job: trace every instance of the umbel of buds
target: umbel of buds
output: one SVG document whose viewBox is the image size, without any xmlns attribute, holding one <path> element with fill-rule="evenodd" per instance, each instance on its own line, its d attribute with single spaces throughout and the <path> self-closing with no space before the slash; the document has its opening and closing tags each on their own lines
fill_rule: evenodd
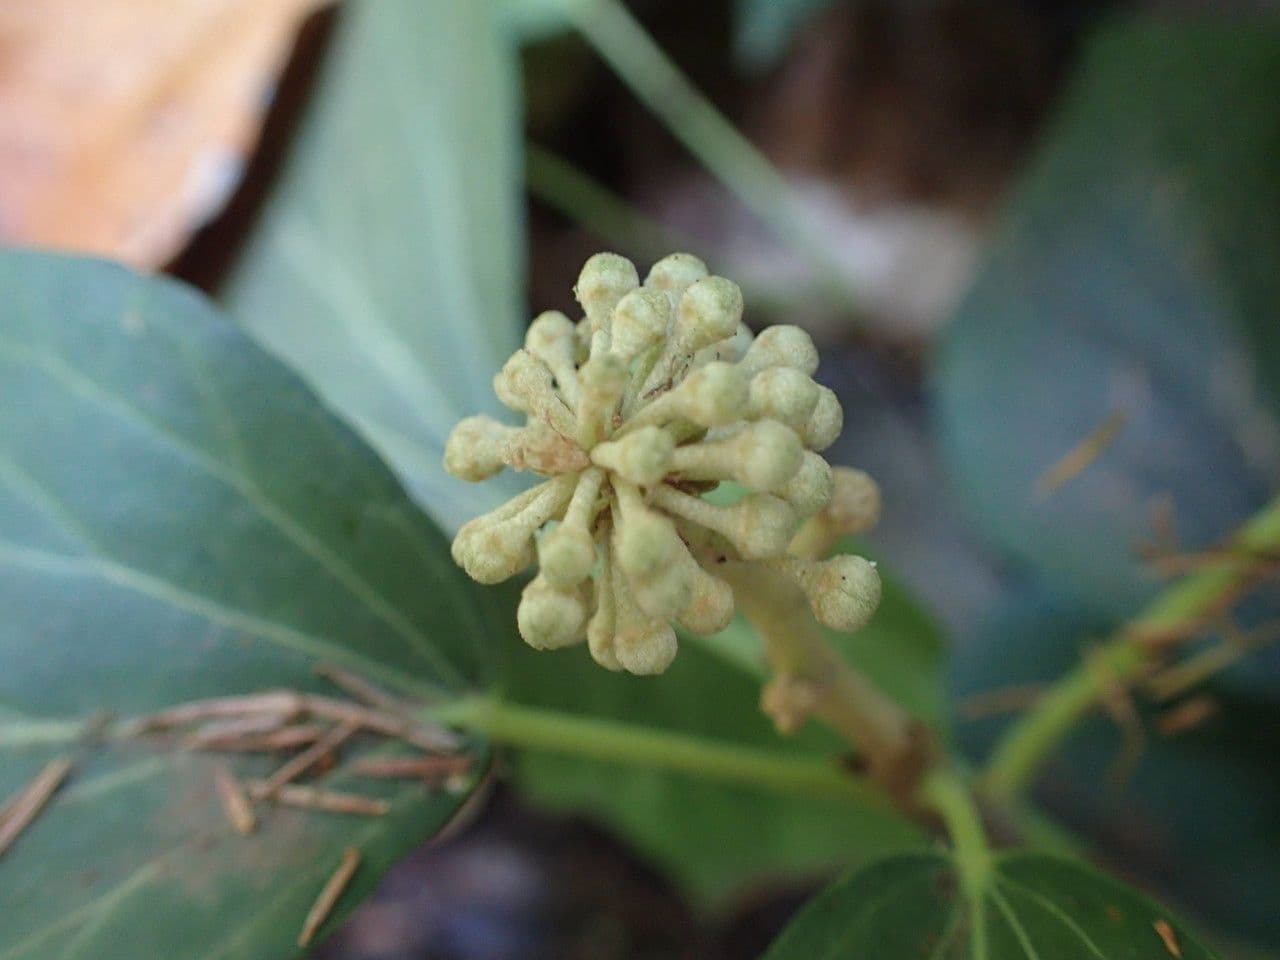
<svg viewBox="0 0 1280 960">
<path fill-rule="evenodd" d="M 720 575 L 726 564 L 765 564 L 800 587 L 821 624 L 847 631 L 863 626 L 879 604 L 880 584 L 873 564 L 855 555 L 815 561 L 788 549 L 794 541 L 830 541 L 812 527 L 822 521 L 835 533 L 869 527 L 879 509 L 875 487 L 862 472 L 832 468 L 820 454 L 842 431 L 843 412 L 834 393 L 812 380 L 819 358 L 810 337 L 796 326 L 770 326 L 754 337 L 742 323 L 743 299 L 737 284 L 709 272 L 696 256 L 675 253 L 656 263 L 642 283 L 632 262 L 605 252 L 588 259 L 573 291 L 584 315 L 577 323 L 558 311 L 542 312 L 529 327 L 525 342 L 494 378 L 495 394 L 504 405 L 525 418 L 522 426 L 510 426 L 480 415 L 459 422 L 445 446 L 445 469 L 455 477 L 478 482 L 508 467 L 544 476 L 543 482 L 460 528 L 451 548 L 454 559 L 473 579 L 491 585 L 537 565 L 538 571 L 525 588 L 516 615 L 521 636 L 534 648 L 555 649 L 586 640 L 593 659 L 609 669 L 649 675 L 664 671 L 677 653 L 676 624 L 697 635 L 718 632 L 729 624 L 735 607 L 732 589 Z M 703 497 L 726 481 L 745 491 L 733 503 L 711 502 Z"/>
</svg>

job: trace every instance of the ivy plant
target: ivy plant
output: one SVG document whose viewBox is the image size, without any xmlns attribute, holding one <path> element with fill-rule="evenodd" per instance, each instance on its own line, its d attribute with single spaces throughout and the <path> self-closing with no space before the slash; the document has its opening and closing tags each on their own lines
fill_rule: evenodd
<svg viewBox="0 0 1280 960">
<path fill-rule="evenodd" d="M 331 932 L 399 857 L 445 828 L 509 755 L 516 787 L 544 804 L 588 810 L 620 831 L 707 904 L 750 876 L 848 868 L 777 940 L 766 957 L 1199 959 L 1216 955 L 1178 915 L 1088 863 L 1090 850 L 1039 812 L 1027 792 L 1076 726 L 1122 689 L 1178 661 L 1207 618 L 1252 589 L 1280 545 L 1280 503 L 1256 495 L 1187 574 L 1158 587 L 1117 576 L 1104 600 L 1109 636 L 994 739 L 981 766 L 958 752 L 944 692 L 945 649 L 934 621 L 872 556 L 881 492 L 867 475 L 821 456 L 841 427 L 840 402 L 820 381 L 813 342 L 795 326 L 746 330 L 740 290 L 687 253 L 660 261 L 645 277 L 620 255 L 593 257 L 575 284 L 583 320 L 548 311 L 527 325 L 520 309 L 519 122 L 511 3 L 366 0 L 349 4 L 293 158 L 220 306 L 174 281 L 71 255 L 0 252 L 0 891 L 0 960 L 54 957 L 282 958 L 300 956 Z M 556 5 L 632 79 L 671 68 L 618 3 Z M 679 128 L 742 190 L 782 184 L 753 152 L 725 163 L 733 131 L 696 123 Z M 1065 549 L 1048 571 L 1086 595 L 1097 576 Z M 1006 514 L 998 535 L 1028 557 L 1046 548 Z M 777 195 L 758 204 L 783 234 L 807 244 Z M 955 384 L 975 353 L 958 339 L 947 363 Z"/>
</svg>

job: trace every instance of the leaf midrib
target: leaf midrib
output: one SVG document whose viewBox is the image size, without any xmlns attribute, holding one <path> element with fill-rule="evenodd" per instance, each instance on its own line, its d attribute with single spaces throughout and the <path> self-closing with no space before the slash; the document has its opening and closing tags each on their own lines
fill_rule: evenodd
<svg viewBox="0 0 1280 960">
<path fill-rule="evenodd" d="M 444 678 L 456 685 L 466 684 L 458 669 L 433 648 L 428 638 L 379 592 L 336 554 L 311 534 L 287 511 L 266 495 L 247 477 L 228 471 L 205 452 L 176 434 L 62 359 L 33 353 L 0 338 L 0 353 L 40 371 L 69 391 L 102 406 L 163 442 L 210 478 L 232 489 L 270 525 L 314 561 L 366 608 L 409 644 Z M 46 495 L 58 502 L 42 487 Z"/>
</svg>

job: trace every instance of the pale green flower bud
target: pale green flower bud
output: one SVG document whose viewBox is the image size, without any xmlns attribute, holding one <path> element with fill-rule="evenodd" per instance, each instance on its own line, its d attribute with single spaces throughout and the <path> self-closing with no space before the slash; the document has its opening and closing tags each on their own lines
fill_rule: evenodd
<svg viewBox="0 0 1280 960">
<path fill-rule="evenodd" d="M 819 400 L 820 387 L 807 375 L 791 367 L 778 366 L 767 369 L 754 376 L 750 382 L 750 404 L 752 417 L 774 419 L 799 432 L 806 430 Z"/>
<path fill-rule="evenodd" d="M 639 285 L 638 274 L 633 264 L 625 258 L 613 253 L 599 253 L 588 259 L 581 272 L 574 290 L 575 297 L 582 306 L 590 322 L 593 333 L 600 331 L 608 332 L 610 315 L 622 297 Z"/>
<path fill-rule="evenodd" d="M 669 433 L 657 427 L 642 427 L 619 440 L 600 443 L 592 449 L 591 458 L 594 463 L 616 473 L 632 483 L 647 487 L 661 481 L 670 469 L 675 443 Z"/>
<path fill-rule="evenodd" d="M 665 485 L 654 490 L 654 503 L 667 511 L 720 534 L 736 549 L 743 559 L 756 560 L 779 556 L 784 552 L 798 525 L 798 518 L 791 506 L 776 496 L 760 493 L 750 495 L 730 506 L 717 506 Z"/>
<path fill-rule="evenodd" d="M 465 524 L 456 535 L 451 547 L 453 560 L 473 579 L 484 584 L 499 584 L 529 567 L 534 558 L 533 533 L 522 528 L 500 524 L 483 524 L 483 517 Z"/>
<path fill-rule="evenodd" d="M 450 475 L 474 482 L 481 481 L 499 472 L 506 463 L 507 450 L 519 432 L 518 428 L 507 426 L 487 416 L 480 415 L 466 418 L 455 425 L 446 443 L 444 455 L 444 468 Z"/>
<path fill-rule="evenodd" d="M 595 565 L 597 557 L 596 543 L 589 529 L 599 506 L 598 499 L 604 480 L 603 470 L 591 468 L 581 474 L 562 522 L 554 529 L 544 535 L 538 545 L 538 558 L 541 571 L 551 585 L 560 588 L 568 588 L 581 583 L 589 577 Z"/>
<path fill-rule="evenodd" d="M 692 584 L 690 601 L 680 613 L 678 619 L 682 626 L 693 633 L 701 635 L 711 635 L 727 628 L 733 618 L 734 608 L 733 592 L 729 584 L 704 570 L 690 556 L 690 567 L 685 571 Z"/>
<path fill-rule="evenodd" d="M 735 365 L 711 362 L 693 371 L 673 388 L 662 394 L 634 413 L 621 429 L 624 433 L 644 426 L 668 424 L 678 420 L 687 420 L 704 428 L 731 423 L 742 418 L 748 399 L 748 383 Z"/>
<path fill-rule="evenodd" d="M 808 517 L 822 510 L 831 501 L 834 490 L 834 478 L 833 469 L 821 455 L 810 451 L 804 451 L 799 470 L 786 483 L 772 491 L 790 503 L 800 518 Z"/>
<path fill-rule="evenodd" d="M 553 366 L 548 357 L 556 357 L 567 356 L 571 363 L 577 349 L 573 345 L 577 337 L 577 329 L 572 320 L 557 310 L 546 310 L 536 316 L 525 333 L 525 349 L 545 362 L 548 366 Z"/>
<path fill-rule="evenodd" d="M 686 479 L 701 480 L 733 480 L 755 491 L 771 491 L 787 483 L 801 467 L 804 450 L 795 432 L 775 421 L 764 420 L 741 427 L 722 440 L 687 445 L 677 448 L 671 460 L 671 469 Z"/>
<path fill-rule="evenodd" d="M 673 307 L 677 304 L 687 288 L 708 275 L 707 267 L 699 258 L 687 253 L 676 253 L 666 256 L 653 265 L 645 279 L 644 285 L 649 288 L 661 291 L 667 294 Z"/>
<path fill-rule="evenodd" d="M 674 631 L 669 624 L 652 620 L 620 631 L 614 639 L 614 653 L 621 666 L 630 673 L 642 676 L 657 675 L 663 673 L 673 661 L 677 652 L 677 639 Z"/>
<path fill-rule="evenodd" d="M 812 562 L 788 558 L 777 563 L 778 567 L 792 577 L 805 593 L 816 619 L 829 628 L 844 631 L 855 631 L 866 625 L 877 609 L 881 596 L 881 582 L 874 563 L 855 555 L 840 555 L 824 561 Z"/>
<path fill-rule="evenodd" d="M 556 385 L 570 404 L 576 402 L 578 388 L 576 371 L 577 353 L 576 326 L 560 311 L 546 311 L 535 318 L 526 333 L 525 350 L 544 362 L 553 374 Z"/>
<path fill-rule="evenodd" d="M 473 579 L 486 584 L 498 583 L 527 568 L 534 559 L 533 533 L 564 508 L 573 492 L 572 477 L 562 476 L 548 481 L 521 495 L 499 508 L 464 524 L 455 537 L 451 549 L 453 558 Z"/>
<path fill-rule="evenodd" d="M 817 370 L 819 358 L 811 337 L 801 328 L 791 325 L 775 325 L 764 329 L 757 335 L 740 363 L 741 369 L 750 377 L 772 367 L 783 366 L 795 369 L 811 377 Z"/>
<path fill-rule="evenodd" d="M 613 353 L 629 360 L 660 344 L 668 335 L 672 319 L 672 310 L 669 300 L 662 292 L 643 288 L 633 290 L 621 299 L 614 311 L 610 348 Z"/>
<path fill-rule="evenodd" d="M 818 398 L 813 412 L 801 435 L 807 448 L 820 451 L 827 449 L 839 436 L 843 429 L 843 412 L 836 394 L 828 388 L 819 386 Z"/>
<path fill-rule="evenodd" d="M 711 276 L 697 281 L 686 290 L 679 302 L 676 335 L 681 350 L 690 354 L 730 337 L 736 333 L 743 313 L 743 300 L 740 287 L 723 277 Z"/>
<path fill-rule="evenodd" d="M 572 414 L 562 398 L 555 391 L 553 374 L 547 364 L 524 349 L 517 351 L 494 378 L 494 390 L 499 400 L 510 409 L 541 419 L 558 429 L 569 430 L 573 421 Z"/>
<path fill-rule="evenodd" d="M 537 549 L 539 567 L 549 583 L 556 587 L 567 588 L 581 583 L 589 577 L 595 564 L 597 555 L 595 542 L 586 529 L 569 526 L 563 523 L 542 537 Z"/>
<path fill-rule="evenodd" d="M 620 517 L 615 518 L 613 558 L 617 569 L 622 572 L 639 606 L 648 616 L 666 620 L 674 618 L 690 602 L 692 585 L 686 573 L 685 561 L 693 562 L 672 521 L 650 510 L 633 487 L 619 486 L 617 490 Z"/>
<path fill-rule="evenodd" d="M 584 641 L 589 610 L 586 598 L 580 588 L 558 589 L 549 584 L 543 576 L 537 576 L 524 588 L 517 611 L 517 623 L 520 634 L 528 644 L 536 649 L 557 649 Z"/>
<path fill-rule="evenodd" d="M 833 470 L 834 488 L 830 501 L 823 514 L 841 534 L 857 534 L 872 529 L 879 521 L 881 510 L 880 489 L 872 477 L 863 471 L 847 467 L 838 467 Z"/>
</svg>

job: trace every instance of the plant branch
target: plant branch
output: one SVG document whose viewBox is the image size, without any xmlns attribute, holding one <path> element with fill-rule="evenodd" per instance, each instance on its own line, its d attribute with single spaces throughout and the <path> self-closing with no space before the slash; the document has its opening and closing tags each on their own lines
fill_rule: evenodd
<svg viewBox="0 0 1280 960">
<path fill-rule="evenodd" d="M 835 760 L 797 757 L 670 731 L 511 704 L 492 697 L 474 697 L 432 708 L 426 713 L 433 721 L 484 734 L 494 742 L 576 755 L 599 760 L 684 772 L 721 781 L 760 786 L 786 793 L 843 799 L 887 809 L 887 800 L 874 786 L 842 769 Z"/>
<path fill-rule="evenodd" d="M 923 781 L 916 799 L 921 806 L 935 813 L 942 819 L 952 843 L 954 860 L 961 887 L 969 907 L 971 945 L 972 956 L 986 957 L 985 893 L 993 867 L 993 860 L 980 815 L 967 784 L 958 772 L 946 766 L 938 766 Z"/>
<path fill-rule="evenodd" d="M 1056 683 L 1030 711 L 1017 721 L 997 744 L 989 760 L 984 778 L 985 789 L 993 798 L 1011 799 L 1025 792 L 1043 762 L 1084 715 L 1088 714 L 1116 683 L 1127 684 L 1140 677 L 1168 646 L 1191 636 L 1214 616 L 1229 606 L 1254 582 L 1259 570 L 1280 547 L 1280 496 L 1242 526 L 1226 549 L 1215 555 L 1204 567 L 1167 588 L 1087 661 Z"/>
<path fill-rule="evenodd" d="M 728 563 L 717 570 L 734 588 L 735 601 L 762 636 L 774 677 L 763 693 L 762 706 L 784 733 L 794 731 L 811 716 L 821 719 L 847 740 L 865 760 L 871 776 L 900 801 L 910 796 L 921 774 L 933 760 L 933 740 L 921 725 L 835 650 L 814 618 L 803 592 L 793 583 L 771 569 L 756 564 Z"/>
</svg>

